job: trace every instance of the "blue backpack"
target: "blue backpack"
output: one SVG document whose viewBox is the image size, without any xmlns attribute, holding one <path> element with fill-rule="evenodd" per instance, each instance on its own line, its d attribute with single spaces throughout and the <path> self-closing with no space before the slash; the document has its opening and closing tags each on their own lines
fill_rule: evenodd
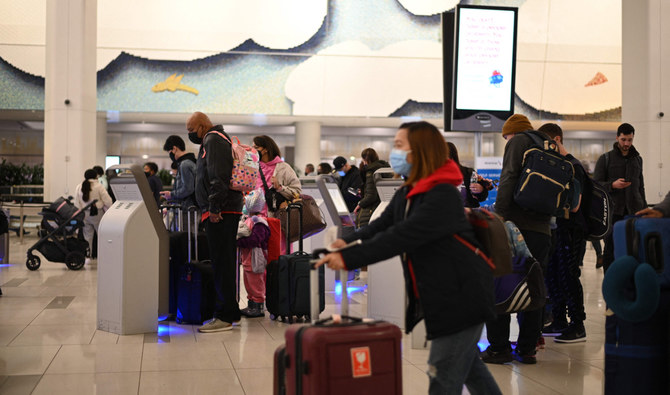
<svg viewBox="0 0 670 395">
<path fill-rule="evenodd" d="M 574 200 L 579 197 L 579 191 L 575 187 L 574 169 L 571 162 L 559 153 L 555 142 L 547 138 L 544 134 L 534 131 L 520 132 L 533 140 L 533 146 L 524 152 L 523 166 L 514 195 L 514 201 L 522 208 L 538 213 L 561 217 L 565 216 L 566 211 L 575 204 Z"/>
</svg>

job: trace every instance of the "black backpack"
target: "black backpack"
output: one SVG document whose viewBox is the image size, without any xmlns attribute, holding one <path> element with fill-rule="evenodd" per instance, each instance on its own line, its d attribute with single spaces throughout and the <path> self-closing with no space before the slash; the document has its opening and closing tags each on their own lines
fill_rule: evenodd
<svg viewBox="0 0 670 395">
<path fill-rule="evenodd" d="M 537 213 L 563 217 L 570 206 L 573 195 L 572 190 L 574 182 L 574 169 L 572 163 L 559 153 L 555 142 L 546 138 L 544 134 L 534 131 L 520 132 L 532 139 L 533 145 L 524 154 L 522 169 L 514 194 L 514 200 L 520 207 Z"/>
<path fill-rule="evenodd" d="M 613 209 L 610 196 L 606 190 L 599 182 L 594 180 L 587 175 L 583 186 L 582 199 L 580 210 L 585 220 L 587 233 L 586 236 L 587 240 L 592 241 L 601 240 L 611 232 L 613 226 L 612 221 Z"/>
</svg>

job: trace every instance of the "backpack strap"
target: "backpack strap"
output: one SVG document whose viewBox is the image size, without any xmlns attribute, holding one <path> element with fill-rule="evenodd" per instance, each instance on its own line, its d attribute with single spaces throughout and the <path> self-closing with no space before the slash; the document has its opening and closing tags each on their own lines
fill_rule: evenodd
<svg viewBox="0 0 670 395">
<path fill-rule="evenodd" d="M 467 241 L 458 234 L 453 234 L 453 237 L 462 244 L 475 253 L 475 255 L 480 257 L 490 266 L 491 270 L 495 270 L 496 266 L 492 259 L 485 254 L 480 248 L 477 248 L 472 244 Z"/>
<path fill-rule="evenodd" d="M 213 133 L 220 136 L 221 137 L 228 142 L 232 147 L 232 143 L 230 139 L 226 137 L 223 133 L 220 132 L 215 130 L 212 130 L 208 132 L 203 137 L 203 141 L 204 143 L 204 139 L 209 135 Z M 203 153 L 202 158 L 205 158 L 206 154 L 206 151 L 203 144 Z"/>
<path fill-rule="evenodd" d="M 545 137 L 549 137 L 537 131 L 530 130 L 528 131 L 521 132 L 518 134 L 523 134 L 529 137 L 533 142 L 537 146 L 543 149 L 546 141 L 549 147 L 549 148 L 557 152 L 558 152 L 558 148 L 555 142 L 550 138 Z"/>
</svg>

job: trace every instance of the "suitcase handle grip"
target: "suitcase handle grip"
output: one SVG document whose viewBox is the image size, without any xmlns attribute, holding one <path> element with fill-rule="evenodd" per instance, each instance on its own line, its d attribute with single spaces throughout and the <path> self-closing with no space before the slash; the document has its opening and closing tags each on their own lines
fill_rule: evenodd
<svg viewBox="0 0 670 395">
<path fill-rule="evenodd" d="M 310 302 L 311 318 L 312 324 L 316 324 L 318 321 L 319 309 L 319 273 L 314 264 L 317 262 L 321 255 L 333 252 L 338 252 L 356 245 L 362 244 L 362 240 L 356 240 L 342 247 L 337 249 L 321 248 L 317 249 L 312 252 L 313 259 L 310 262 Z M 348 307 L 348 296 L 346 280 L 347 278 L 347 270 L 341 270 L 340 273 L 342 297 L 341 304 L 341 315 L 344 317 L 348 317 L 349 308 Z"/>
<path fill-rule="evenodd" d="M 347 315 L 332 315 L 330 317 L 318 320 L 313 324 L 316 325 L 323 325 L 327 323 L 332 322 L 336 324 L 340 324 L 344 320 L 349 320 L 349 321 L 357 323 L 364 322 L 364 319 L 359 317 L 355 317 Z"/>
</svg>

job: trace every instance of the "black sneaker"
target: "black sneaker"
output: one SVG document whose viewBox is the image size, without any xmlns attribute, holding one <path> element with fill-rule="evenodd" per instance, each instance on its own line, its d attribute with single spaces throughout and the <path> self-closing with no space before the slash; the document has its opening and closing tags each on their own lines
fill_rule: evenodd
<svg viewBox="0 0 670 395">
<path fill-rule="evenodd" d="M 510 351 L 502 352 L 498 352 L 492 351 L 490 345 L 486 350 L 480 353 L 480 357 L 483 362 L 493 364 L 502 364 L 510 362 L 513 360 L 512 355 Z"/>
<path fill-rule="evenodd" d="M 586 342 L 586 334 L 583 325 L 570 325 L 570 327 L 564 331 L 561 335 L 554 338 L 554 341 L 560 343 L 567 343 Z"/>
<path fill-rule="evenodd" d="M 518 361 L 524 364 L 536 364 L 537 362 L 535 354 L 523 354 L 516 351 L 518 350 L 514 350 L 512 353 L 513 358 Z"/>
<path fill-rule="evenodd" d="M 551 323 L 551 324 L 544 327 L 541 333 L 545 336 L 560 336 L 564 331 L 568 329 L 568 327 L 567 323 Z"/>
</svg>

